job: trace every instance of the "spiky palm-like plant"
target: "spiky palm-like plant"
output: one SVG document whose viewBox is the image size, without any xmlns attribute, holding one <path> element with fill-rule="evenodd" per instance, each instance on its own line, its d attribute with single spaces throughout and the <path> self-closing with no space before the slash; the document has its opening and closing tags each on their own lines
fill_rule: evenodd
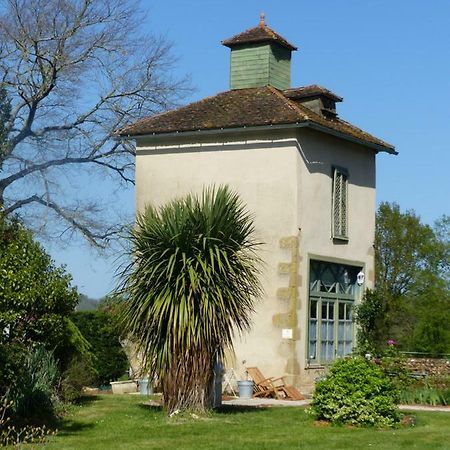
<svg viewBox="0 0 450 450">
<path fill-rule="evenodd" d="M 165 406 L 169 413 L 177 409 L 190 409 L 203 410 L 209 408 L 209 394 L 215 360 L 224 356 L 225 349 L 232 348 L 234 331 L 240 333 L 249 329 L 255 298 L 262 292 L 258 280 L 260 260 L 256 253 L 259 243 L 255 241 L 253 221 L 239 197 L 226 186 L 206 189 L 200 197 L 190 195 L 172 202 L 158 209 L 150 206 L 137 218 L 137 225 L 131 233 L 133 261 L 126 272 L 124 290 L 128 297 L 124 313 L 124 322 L 126 330 L 145 356 L 150 374 L 157 377 L 161 384 Z"/>
</svg>

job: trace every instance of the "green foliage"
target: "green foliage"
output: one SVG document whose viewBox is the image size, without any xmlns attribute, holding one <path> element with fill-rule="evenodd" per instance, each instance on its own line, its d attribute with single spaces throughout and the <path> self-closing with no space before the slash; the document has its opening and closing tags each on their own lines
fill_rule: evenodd
<svg viewBox="0 0 450 450">
<path fill-rule="evenodd" d="M 93 368 L 95 369 L 96 375 L 89 385 L 94 381 L 102 385 L 107 384 L 123 375 L 127 370 L 129 364 L 127 357 L 120 343 L 120 335 L 116 317 L 113 313 L 107 310 L 100 310 L 98 311 L 89 311 L 77 312 L 73 314 L 72 319 L 74 323 L 89 344 L 89 348 L 93 355 Z M 71 370 L 71 377 L 72 379 L 77 371 Z"/>
<path fill-rule="evenodd" d="M 59 347 L 59 355 L 60 365 L 63 369 L 62 377 L 59 389 L 59 394 L 62 400 L 68 402 L 72 402 L 80 398 L 83 392 L 83 387 L 92 385 L 97 381 L 98 374 L 95 368 L 95 357 L 92 351 L 92 347 L 72 320 L 68 318 L 67 323 L 67 334 L 65 338 L 65 342 Z"/>
<path fill-rule="evenodd" d="M 395 348 L 394 346 L 389 346 L 382 358 L 377 361 L 383 371 L 389 378 L 398 391 L 400 392 L 406 389 L 413 384 L 414 380 L 410 369 L 407 364 L 406 358 L 401 355 Z"/>
<path fill-rule="evenodd" d="M 233 193 L 228 187 L 205 189 L 200 198 L 192 195 L 171 202 L 159 209 L 149 206 L 137 220 L 137 227 L 131 231 L 132 262 L 124 274 L 125 280 L 123 289 L 126 299 L 123 323 L 130 338 L 135 342 L 146 357 L 150 376 L 157 376 L 161 383 L 166 408 L 171 412 L 176 409 L 195 409 L 202 410 L 209 407 L 209 387 L 216 359 L 223 356 L 225 348 L 232 348 L 233 333 L 249 330 L 254 299 L 261 292 L 258 278 L 260 261 L 256 254 L 257 244 L 253 238 L 253 222 L 237 194 Z"/>
<path fill-rule="evenodd" d="M 330 421 L 337 424 L 345 424 L 386 427 L 395 425 L 399 420 L 399 414 L 397 406 L 399 393 L 380 367 L 362 358 L 349 358 L 336 361 L 331 368 L 328 376 L 323 380 L 317 383 L 311 406 L 311 411 L 318 419 Z"/>
<path fill-rule="evenodd" d="M 27 410 L 25 398 L 19 401 L 22 384 L 26 381 L 24 389 L 28 389 L 37 394 L 33 387 L 37 382 L 44 383 L 41 376 L 50 375 L 50 366 L 46 367 L 49 372 L 29 372 L 29 368 L 36 362 L 33 358 L 43 358 L 44 362 L 51 364 L 42 353 L 29 353 L 31 349 L 40 348 L 39 352 L 44 352 L 41 346 L 48 350 L 55 350 L 58 355 L 63 353 L 69 331 L 67 317 L 74 308 L 78 298 L 76 290 L 70 287 L 71 278 L 63 269 L 55 267 L 48 254 L 34 241 L 30 232 L 26 230 L 17 222 L 10 222 L 0 219 L 0 389 L 0 396 L 9 389 L 16 395 L 19 414 L 25 414 Z M 48 379 L 48 383 L 53 386 L 53 379 Z M 30 414 L 34 413 L 30 405 Z M 35 377 L 30 381 L 29 376 Z"/>
<path fill-rule="evenodd" d="M 83 388 L 91 385 L 95 383 L 98 377 L 98 373 L 92 363 L 91 359 L 80 356 L 77 356 L 72 359 L 68 368 L 64 371 L 59 391 L 63 401 L 68 402 L 73 402 L 79 400 L 83 394 Z"/>
<path fill-rule="evenodd" d="M 33 419 L 39 418 L 39 420 L 53 418 L 55 403 L 57 401 L 56 390 L 59 379 L 59 372 L 58 367 L 52 352 L 47 350 L 41 345 L 30 351 L 25 360 L 24 370 L 21 373 L 20 380 L 11 389 L 9 396 L 13 403 L 13 407 L 16 417 L 22 418 Z"/>
<path fill-rule="evenodd" d="M 357 331 L 357 352 L 363 356 L 368 353 L 374 355 L 378 354 L 385 343 L 386 339 L 382 333 L 385 313 L 383 301 L 380 297 L 378 292 L 367 290 L 360 304 L 355 307 L 355 321 L 358 326 Z"/>
<path fill-rule="evenodd" d="M 441 259 L 441 254 L 439 241 L 430 226 L 422 224 L 419 217 L 412 211 L 401 213 L 400 208 L 397 204 L 381 203 L 377 214 L 375 247 L 376 251 L 376 263 L 377 269 L 376 276 L 377 288 L 383 294 L 395 299 L 409 291 L 415 280 L 417 274 L 426 269 L 435 272 Z"/>
<path fill-rule="evenodd" d="M 406 404 L 419 404 L 435 406 L 439 405 L 443 405 L 445 406 L 450 404 L 450 389 L 440 390 L 434 387 L 424 386 L 422 387 L 411 387 L 407 389 L 401 391 L 400 395 L 400 399 L 401 403 Z"/>
<path fill-rule="evenodd" d="M 409 404 L 423 404 L 435 406 L 438 405 L 450 405 L 450 376 L 446 375 L 436 375 L 418 379 L 409 379 L 409 382 L 402 384 L 400 392 L 400 399 L 402 403 Z"/>
<path fill-rule="evenodd" d="M 55 267 L 50 257 L 38 243 L 34 241 L 30 232 L 26 230 L 18 223 L 8 223 L 3 220 L 0 224 L 0 329 L 9 331 L 0 335 L 0 345 L 12 341 L 20 342 L 26 345 L 35 342 L 44 343 L 47 348 L 56 348 L 66 332 L 66 317 L 73 311 L 78 299 L 77 291 L 70 286 L 71 278 L 63 268 Z"/>
<path fill-rule="evenodd" d="M 383 339 L 395 339 L 402 350 L 427 352 L 436 355 L 443 353 L 450 353 L 450 331 L 446 325 L 450 320 L 450 279 L 449 275 L 450 259 L 450 218 L 444 215 L 436 224 L 435 228 L 423 224 L 413 211 L 401 212 L 399 206 L 395 204 L 381 203 L 377 215 L 375 249 L 376 265 L 376 294 L 384 318 L 376 323 L 376 345 L 380 346 Z"/>
<path fill-rule="evenodd" d="M 450 295 L 449 284 L 441 278 L 433 274 L 426 272 L 421 275 L 418 279 L 415 287 L 408 298 L 409 304 L 409 314 L 412 318 L 413 327 L 411 332 L 405 339 L 409 349 L 413 351 L 423 352 L 436 357 L 450 353 Z"/>
</svg>

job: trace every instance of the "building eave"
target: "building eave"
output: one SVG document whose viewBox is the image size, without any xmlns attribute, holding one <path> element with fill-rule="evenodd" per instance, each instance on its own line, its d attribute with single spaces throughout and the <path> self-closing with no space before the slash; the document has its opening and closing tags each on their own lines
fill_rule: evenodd
<svg viewBox="0 0 450 450">
<path fill-rule="evenodd" d="M 344 139 L 351 142 L 357 143 L 375 150 L 378 152 L 385 152 L 390 154 L 397 155 L 398 153 L 395 149 L 395 147 L 385 146 L 363 139 L 357 138 L 330 128 L 321 125 L 310 121 L 306 121 L 301 125 L 309 127 L 316 130 Z"/>
<path fill-rule="evenodd" d="M 330 128 L 321 125 L 311 121 L 305 121 L 291 124 L 263 125 L 259 126 L 248 126 L 229 128 L 223 128 L 203 130 L 178 131 L 165 133 L 149 133 L 133 135 L 119 135 L 117 139 L 132 139 L 136 140 L 141 139 L 161 139 L 179 137 L 187 137 L 211 135 L 218 135 L 240 133 L 247 131 L 261 131 L 305 128 L 309 128 L 370 148 L 378 152 L 384 152 L 395 155 L 399 154 L 394 147 L 385 146 L 366 140 L 357 138 Z"/>
</svg>

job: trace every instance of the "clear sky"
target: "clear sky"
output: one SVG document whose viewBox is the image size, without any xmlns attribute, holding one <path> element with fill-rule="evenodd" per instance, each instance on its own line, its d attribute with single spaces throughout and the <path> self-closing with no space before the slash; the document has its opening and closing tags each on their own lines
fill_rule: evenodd
<svg viewBox="0 0 450 450">
<path fill-rule="evenodd" d="M 265 11 L 267 24 L 300 49 L 292 55 L 292 87 L 319 83 L 345 99 L 338 107 L 340 117 L 395 145 L 399 155 L 378 154 L 377 163 L 377 200 L 399 203 L 402 209 L 414 209 L 424 222 L 431 223 L 444 214 L 450 214 L 450 111 L 450 0 L 340 0 L 239 0 L 180 0 L 148 1 L 142 0 L 141 4 L 148 13 L 148 21 L 141 25 L 153 33 L 162 34 L 173 43 L 173 52 L 178 58 L 177 71 L 179 75 L 189 74 L 196 90 L 185 102 L 190 102 L 228 89 L 229 73 L 229 49 L 219 44 L 223 40 L 258 24 L 260 11 Z M 116 256 L 99 257 L 85 245 L 75 242 L 63 249 L 54 244 L 46 245 L 57 263 L 66 265 L 80 291 L 92 297 L 101 297 L 114 287 L 112 276 L 117 265 Z M 131 189 L 123 194 L 120 207 L 131 216 L 133 212 L 133 193 Z"/>
</svg>

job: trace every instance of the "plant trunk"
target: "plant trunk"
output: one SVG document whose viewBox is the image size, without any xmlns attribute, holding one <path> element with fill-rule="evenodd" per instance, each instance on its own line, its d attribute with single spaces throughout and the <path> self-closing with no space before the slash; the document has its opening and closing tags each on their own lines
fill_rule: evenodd
<svg viewBox="0 0 450 450">
<path fill-rule="evenodd" d="M 202 413 L 212 408 L 211 399 L 211 388 L 214 375 L 213 369 L 214 365 L 214 355 L 203 352 L 194 350 L 189 350 L 188 354 L 183 357 L 174 356 L 173 361 L 172 369 L 162 381 L 162 388 L 164 405 L 169 415 L 176 411 L 190 410 Z"/>
</svg>

